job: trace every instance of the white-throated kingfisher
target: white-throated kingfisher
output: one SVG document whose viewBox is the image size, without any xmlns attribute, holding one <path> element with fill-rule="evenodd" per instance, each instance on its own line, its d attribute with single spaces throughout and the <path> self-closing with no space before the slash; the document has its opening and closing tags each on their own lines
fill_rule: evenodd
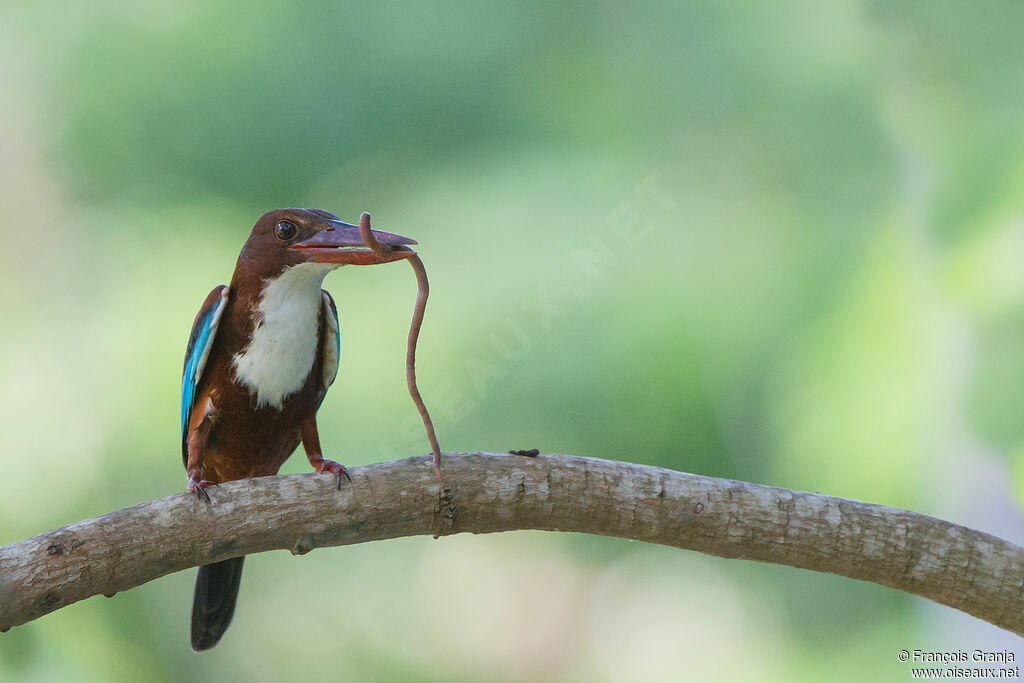
<svg viewBox="0 0 1024 683">
<path fill-rule="evenodd" d="M 230 284 L 218 286 L 210 293 L 196 317 L 188 343 L 182 380 L 181 423 L 182 456 L 188 479 L 187 490 L 209 502 L 206 486 L 239 479 L 274 475 L 301 442 L 315 472 L 333 474 L 340 489 L 342 476 L 348 476 L 343 465 L 323 458 L 315 415 L 338 371 L 340 349 L 338 313 L 332 298 L 321 286 L 326 274 L 343 265 L 372 265 L 404 259 L 414 253 L 406 247 L 376 254 L 364 245 L 358 226 L 344 223 L 331 213 L 315 209 L 280 209 L 260 216 L 240 253 Z M 195 590 L 191 626 L 191 645 L 199 652 L 215 645 L 230 623 L 235 606 L 244 556 L 199 567 Z M 393 247 L 417 243 L 409 238 L 374 230 L 377 242 Z"/>
</svg>

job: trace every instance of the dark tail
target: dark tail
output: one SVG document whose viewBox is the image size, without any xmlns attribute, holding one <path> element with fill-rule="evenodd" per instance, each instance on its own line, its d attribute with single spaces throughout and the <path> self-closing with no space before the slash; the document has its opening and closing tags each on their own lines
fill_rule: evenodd
<svg viewBox="0 0 1024 683">
<path fill-rule="evenodd" d="M 199 567 L 195 588 L 191 624 L 191 644 L 193 649 L 198 652 L 212 648 L 219 641 L 231 622 L 237 599 L 244 556 Z"/>
</svg>

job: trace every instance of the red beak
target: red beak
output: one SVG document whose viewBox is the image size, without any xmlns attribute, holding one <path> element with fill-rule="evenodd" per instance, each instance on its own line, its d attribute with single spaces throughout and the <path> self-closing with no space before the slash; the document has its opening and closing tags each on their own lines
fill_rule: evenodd
<svg viewBox="0 0 1024 683">
<path fill-rule="evenodd" d="M 413 239 L 382 231 L 372 230 L 372 234 L 378 242 L 393 249 L 379 256 L 363 243 L 358 226 L 331 220 L 331 226 L 316 233 L 313 237 L 290 246 L 290 249 L 301 250 L 310 262 L 356 265 L 373 265 L 402 260 L 416 253 L 404 245 L 418 244 Z"/>
</svg>

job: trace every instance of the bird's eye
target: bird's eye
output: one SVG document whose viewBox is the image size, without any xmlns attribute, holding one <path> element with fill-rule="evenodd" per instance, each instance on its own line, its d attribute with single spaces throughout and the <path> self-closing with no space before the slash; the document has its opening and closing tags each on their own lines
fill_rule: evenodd
<svg viewBox="0 0 1024 683">
<path fill-rule="evenodd" d="M 275 227 L 274 234 L 279 240 L 286 241 L 290 240 L 296 235 L 297 229 L 295 225 L 288 221 L 280 221 Z"/>
</svg>

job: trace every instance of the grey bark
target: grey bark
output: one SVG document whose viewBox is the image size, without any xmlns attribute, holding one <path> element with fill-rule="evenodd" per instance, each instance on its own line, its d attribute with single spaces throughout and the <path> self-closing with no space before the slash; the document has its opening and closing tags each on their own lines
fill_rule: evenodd
<svg viewBox="0 0 1024 683">
<path fill-rule="evenodd" d="M 988 534 L 905 510 L 736 481 L 697 476 L 649 466 L 563 455 L 522 456 L 491 453 L 448 454 L 443 461 L 445 481 L 439 485 L 428 456 L 353 468 L 339 493 L 332 477 L 304 474 L 245 480 L 210 488 L 211 505 L 183 492 L 85 520 L 0 548 L 0 631 L 24 623 L 94 594 L 112 595 L 173 572 L 236 556 L 283 548 L 300 555 L 317 547 L 352 544 L 410 535 L 496 532 L 523 529 L 592 533 L 663 544 L 718 556 L 783 564 L 877 583 L 945 604 L 1024 636 L 1024 549 Z"/>
</svg>

